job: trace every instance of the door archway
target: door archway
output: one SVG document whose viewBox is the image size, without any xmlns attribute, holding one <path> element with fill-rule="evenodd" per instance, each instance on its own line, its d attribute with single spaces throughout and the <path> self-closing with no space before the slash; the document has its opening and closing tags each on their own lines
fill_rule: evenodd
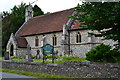
<svg viewBox="0 0 120 80">
<path fill-rule="evenodd" d="M 14 46 L 12 44 L 10 47 L 10 56 L 15 56 L 13 55 L 14 53 Z"/>
</svg>

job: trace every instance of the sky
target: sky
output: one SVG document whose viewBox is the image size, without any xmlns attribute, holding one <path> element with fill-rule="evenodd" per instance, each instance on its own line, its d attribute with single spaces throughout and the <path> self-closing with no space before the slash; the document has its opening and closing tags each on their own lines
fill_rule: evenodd
<svg viewBox="0 0 120 80">
<path fill-rule="evenodd" d="M 27 4 L 29 4 L 29 1 L 31 3 L 35 1 L 37 1 L 31 5 L 35 6 L 33 5 L 37 4 L 42 10 L 43 11 L 46 13 L 49 12 L 55 12 L 63 10 L 72 8 L 77 6 L 78 3 L 81 4 L 81 1 L 79 0 L 37 0 L 39 1 L 33 0 L 1 0 L 0 3 L 0 12 L 5 11 L 6 11 L 10 12 L 14 5 L 20 5 L 22 1 L 23 2 Z"/>
</svg>

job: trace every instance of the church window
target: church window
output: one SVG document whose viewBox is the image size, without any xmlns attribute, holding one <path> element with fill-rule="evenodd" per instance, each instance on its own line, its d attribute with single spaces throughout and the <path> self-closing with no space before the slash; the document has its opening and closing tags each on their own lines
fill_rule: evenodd
<svg viewBox="0 0 120 80">
<path fill-rule="evenodd" d="M 57 44 L 57 38 L 55 34 L 53 37 L 53 46 L 56 46 Z"/>
<path fill-rule="evenodd" d="M 76 36 L 76 43 L 80 43 L 81 41 L 81 35 L 79 31 Z"/>
<path fill-rule="evenodd" d="M 35 41 L 35 46 L 39 46 L 39 41 L 38 36 L 36 36 Z"/>
</svg>

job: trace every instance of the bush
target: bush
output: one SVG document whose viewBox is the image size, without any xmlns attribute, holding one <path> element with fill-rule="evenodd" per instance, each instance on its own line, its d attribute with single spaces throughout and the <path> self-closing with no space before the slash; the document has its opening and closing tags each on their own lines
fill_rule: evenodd
<svg viewBox="0 0 120 80">
<path fill-rule="evenodd" d="M 113 49 L 111 49 L 111 46 L 103 44 L 101 44 L 97 46 L 92 49 L 87 53 L 86 54 L 86 59 L 93 62 L 119 62 L 120 60 L 120 51 Z"/>
<path fill-rule="evenodd" d="M 0 51 L 2 56 L 4 56 L 5 50 L 6 52 L 5 48 L 2 48 Z"/>
</svg>

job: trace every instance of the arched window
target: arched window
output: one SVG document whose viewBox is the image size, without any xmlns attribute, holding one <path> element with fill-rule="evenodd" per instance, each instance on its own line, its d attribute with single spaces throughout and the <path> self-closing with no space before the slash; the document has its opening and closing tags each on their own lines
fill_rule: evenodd
<svg viewBox="0 0 120 80">
<path fill-rule="evenodd" d="M 36 36 L 35 41 L 35 46 L 39 46 L 39 41 L 38 36 Z"/>
<path fill-rule="evenodd" d="M 57 44 L 57 39 L 56 35 L 53 35 L 53 46 L 56 46 Z"/>
<path fill-rule="evenodd" d="M 76 36 L 76 43 L 80 43 L 81 41 L 81 35 L 79 31 Z"/>
</svg>

